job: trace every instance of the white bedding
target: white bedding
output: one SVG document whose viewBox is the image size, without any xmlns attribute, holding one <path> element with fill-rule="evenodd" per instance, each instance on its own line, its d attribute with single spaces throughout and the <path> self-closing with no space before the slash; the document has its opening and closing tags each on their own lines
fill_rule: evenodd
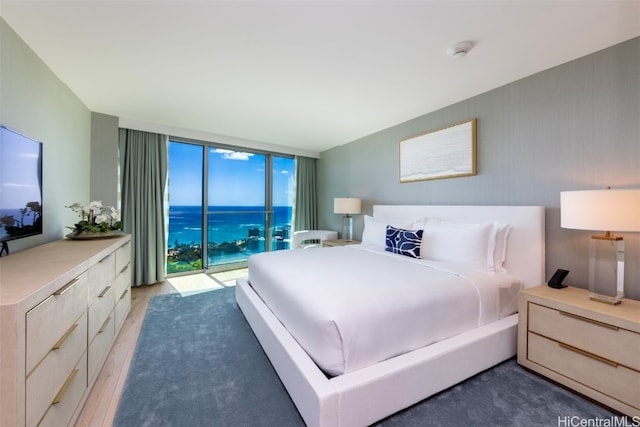
<svg viewBox="0 0 640 427">
<path fill-rule="evenodd" d="M 255 291 L 319 367 L 330 376 L 351 372 L 494 321 L 512 310 L 505 301 L 512 304 L 520 287 L 519 281 L 507 273 L 489 274 L 466 267 L 407 257 L 377 250 L 372 250 L 360 245 L 342 247 L 270 252 L 252 256 L 249 260 L 249 282 Z"/>
</svg>

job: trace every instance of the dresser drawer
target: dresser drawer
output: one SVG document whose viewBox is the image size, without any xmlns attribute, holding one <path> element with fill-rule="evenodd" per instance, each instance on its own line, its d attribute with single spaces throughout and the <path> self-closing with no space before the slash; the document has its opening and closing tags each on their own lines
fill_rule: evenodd
<svg viewBox="0 0 640 427">
<path fill-rule="evenodd" d="M 74 323 L 86 309 L 88 274 L 84 273 L 67 284 L 26 313 L 26 370 L 27 376 L 62 337 L 67 333 Z"/>
<path fill-rule="evenodd" d="M 129 242 L 116 249 L 115 254 L 116 259 L 115 262 L 115 270 L 116 274 L 120 272 L 130 263 L 131 255 L 131 243 Z"/>
<path fill-rule="evenodd" d="M 68 425 L 77 408 L 80 401 L 87 388 L 87 358 L 86 351 L 65 382 L 64 386 L 59 390 L 55 400 L 57 402 L 51 405 L 45 415 L 38 427 L 58 427 Z"/>
<path fill-rule="evenodd" d="M 62 341 L 60 341 L 58 348 L 49 352 L 46 356 L 26 378 L 26 426 L 32 426 L 37 424 L 54 400 L 58 393 L 64 386 L 78 362 L 86 352 L 87 340 L 87 317 L 85 311 Z"/>
<path fill-rule="evenodd" d="M 115 255 L 112 253 L 102 259 L 96 264 L 89 268 L 88 272 L 89 276 L 89 290 L 88 301 L 90 305 L 96 297 L 103 291 L 105 287 L 111 285 L 111 284 L 115 277 Z"/>
<path fill-rule="evenodd" d="M 127 265 L 117 276 L 114 282 L 114 286 L 115 290 L 114 294 L 116 301 L 121 297 L 125 290 L 129 288 L 131 284 L 131 271 L 129 266 Z"/>
<path fill-rule="evenodd" d="M 116 332 L 119 331 L 130 310 L 131 304 L 131 291 L 127 288 L 118 301 L 117 301 L 114 313 L 115 313 L 115 328 Z"/>
<path fill-rule="evenodd" d="M 97 332 L 95 337 L 89 346 L 88 353 L 88 378 L 90 383 L 99 371 L 108 354 L 115 335 L 114 323 L 114 319 L 112 315 L 110 315 L 105 320 Z"/>
<path fill-rule="evenodd" d="M 578 349 L 567 346 L 533 333 L 528 332 L 528 359 L 598 392 L 609 396 L 635 408 L 640 409 L 640 373 L 620 365 L 615 364 L 606 360 L 599 360 L 596 356 L 588 354 Z"/>
<path fill-rule="evenodd" d="M 88 309 L 88 339 L 90 344 L 91 342 L 102 327 L 106 319 L 111 315 L 114 308 L 114 297 L 113 295 L 114 291 L 112 287 L 106 287 L 104 291 L 97 297 L 95 301 Z"/>
<path fill-rule="evenodd" d="M 566 312 L 553 309 L 533 303 L 529 303 L 529 330 L 538 334 L 583 350 L 634 369 L 640 371 L 640 334 L 589 319 Z"/>
</svg>

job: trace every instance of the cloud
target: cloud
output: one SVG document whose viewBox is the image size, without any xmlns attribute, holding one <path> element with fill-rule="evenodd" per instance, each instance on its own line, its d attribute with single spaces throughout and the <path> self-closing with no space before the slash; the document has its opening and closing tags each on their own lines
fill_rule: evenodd
<svg viewBox="0 0 640 427">
<path fill-rule="evenodd" d="M 18 154 L 18 157 L 29 159 L 38 159 L 39 155 L 39 153 L 27 152 L 23 152 Z"/>
<path fill-rule="evenodd" d="M 250 153 L 240 152 L 231 150 L 218 148 L 213 150 L 216 153 L 221 154 L 222 158 L 226 160 L 239 160 L 246 161 L 255 154 Z"/>
<path fill-rule="evenodd" d="M 3 186 L 9 188 L 35 188 L 35 185 L 31 184 L 24 184 L 12 182 L 8 182 L 3 184 Z"/>
</svg>

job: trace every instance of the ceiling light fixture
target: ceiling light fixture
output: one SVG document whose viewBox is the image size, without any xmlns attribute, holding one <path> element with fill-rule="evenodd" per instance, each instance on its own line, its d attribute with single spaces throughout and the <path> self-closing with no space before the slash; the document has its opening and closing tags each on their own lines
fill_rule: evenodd
<svg viewBox="0 0 640 427">
<path fill-rule="evenodd" d="M 456 44 L 448 49 L 447 53 L 451 56 L 457 59 L 464 57 L 474 46 L 473 42 L 469 41 L 464 41 Z"/>
</svg>

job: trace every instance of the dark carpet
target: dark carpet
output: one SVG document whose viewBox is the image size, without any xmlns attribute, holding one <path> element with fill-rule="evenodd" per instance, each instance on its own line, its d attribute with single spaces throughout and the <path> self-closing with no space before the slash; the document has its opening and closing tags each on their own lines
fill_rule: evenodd
<svg viewBox="0 0 640 427">
<path fill-rule="evenodd" d="M 156 426 L 303 426 L 304 423 L 235 302 L 235 288 L 226 288 L 183 297 L 178 294 L 156 296 L 150 301 L 114 424 L 119 427 Z M 381 426 L 541 426 L 575 425 L 578 420 L 612 419 L 613 413 L 525 370 L 512 359 L 375 424 Z"/>
</svg>

